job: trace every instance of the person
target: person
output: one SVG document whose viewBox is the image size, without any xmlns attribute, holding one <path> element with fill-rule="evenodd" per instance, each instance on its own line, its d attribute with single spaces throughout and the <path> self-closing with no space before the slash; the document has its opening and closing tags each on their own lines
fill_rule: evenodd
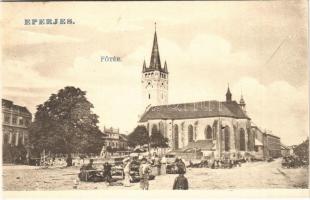
<svg viewBox="0 0 310 200">
<path fill-rule="evenodd" d="M 94 160 L 92 159 L 90 159 L 90 161 L 84 168 L 84 170 L 94 170 L 93 163 Z"/>
<path fill-rule="evenodd" d="M 129 160 L 126 164 L 125 162 L 124 173 L 124 185 L 125 187 L 129 187 L 130 185 L 130 181 L 131 177 L 130 176 L 131 160 Z"/>
<path fill-rule="evenodd" d="M 95 170 L 95 168 L 93 166 L 93 159 L 90 159 L 90 161 L 87 165 L 83 165 L 80 169 L 80 174 L 79 172 L 78 176 L 81 181 L 93 181 L 96 176 L 96 172 L 94 171 L 87 171 L 90 170 Z"/>
<path fill-rule="evenodd" d="M 72 166 L 72 159 L 71 154 L 68 154 L 68 156 L 66 160 L 67 166 L 68 167 Z M 55 158 L 52 159 L 55 161 Z"/>
<path fill-rule="evenodd" d="M 185 174 L 186 172 L 186 168 L 185 164 L 181 158 L 178 158 L 177 162 L 176 160 L 176 163 L 178 170 L 179 175 L 181 173 Z"/>
<path fill-rule="evenodd" d="M 157 170 L 157 175 L 160 175 L 161 173 L 161 162 L 159 156 L 156 156 L 155 158 L 154 165 L 156 166 Z"/>
<path fill-rule="evenodd" d="M 161 161 L 161 174 L 166 174 L 167 162 L 166 156 L 165 155 L 161 158 L 160 163 Z"/>
<path fill-rule="evenodd" d="M 188 190 L 188 181 L 186 177 L 185 178 L 184 173 L 179 173 L 179 176 L 175 178 L 175 180 L 173 186 L 173 190 Z"/>
<path fill-rule="evenodd" d="M 112 173 L 111 172 L 112 168 L 111 164 L 110 164 L 107 162 L 105 162 L 103 166 L 103 176 L 107 183 L 110 184 L 111 184 L 112 177 Z"/>
<path fill-rule="evenodd" d="M 148 164 L 147 165 L 147 160 L 146 158 L 142 158 L 140 167 L 139 168 L 140 182 L 140 186 L 142 190 L 148 190 L 149 188 L 149 175 L 151 171 L 151 170 Z"/>
</svg>

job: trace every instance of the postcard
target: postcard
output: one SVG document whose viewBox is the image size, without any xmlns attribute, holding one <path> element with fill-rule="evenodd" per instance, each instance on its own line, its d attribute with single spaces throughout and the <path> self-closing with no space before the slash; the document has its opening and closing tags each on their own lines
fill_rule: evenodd
<svg viewBox="0 0 310 200">
<path fill-rule="evenodd" d="M 134 191 L 149 190 L 147 194 L 181 194 L 176 190 L 188 190 L 182 196 L 194 193 L 207 195 L 216 192 L 224 195 L 230 192 L 238 197 L 248 193 L 288 196 L 309 196 L 309 85 L 308 50 L 308 1 L 156 1 L 128 2 L 124 1 L 5 2 L 1 2 L 1 51 L 2 143 L 2 189 L 7 195 L 36 194 L 45 194 L 63 191 L 75 193 L 84 192 L 112 192 L 117 190 Z"/>
</svg>

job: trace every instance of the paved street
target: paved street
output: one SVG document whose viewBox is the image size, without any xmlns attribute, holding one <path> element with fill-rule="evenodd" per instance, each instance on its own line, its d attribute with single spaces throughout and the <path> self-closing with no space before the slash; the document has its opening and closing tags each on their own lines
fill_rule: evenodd
<svg viewBox="0 0 310 200">
<path fill-rule="evenodd" d="M 216 169 L 200 168 L 188 169 L 186 176 L 189 179 L 190 189 L 237 189 L 258 188 L 262 188 L 266 189 L 271 188 L 307 188 L 308 184 L 308 168 L 288 169 L 281 168 L 281 158 L 272 162 L 256 162 L 243 164 L 242 167 L 238 167 L 231 169 Z M 78 168 L 74 167 L 61 169 L 57 168 L 51 169 L 40 169 L 36 167 L 26 166 L 3 166 L 3 182 L 4 190 L 67 190 L 73 188 L 73 181 L 77 178 Z M 150 189 L 171 189 L 174 179 L 178 175 L 162 175 L 156 177 L 154 181 L 150 181 Z M 90 183 L 80 182 L 77 189 L 132 189 L 139 190 L 139 183 L 134 183 L 131 187 L 115 186 L 108 186 L 104 183 Z"/>
</svg>

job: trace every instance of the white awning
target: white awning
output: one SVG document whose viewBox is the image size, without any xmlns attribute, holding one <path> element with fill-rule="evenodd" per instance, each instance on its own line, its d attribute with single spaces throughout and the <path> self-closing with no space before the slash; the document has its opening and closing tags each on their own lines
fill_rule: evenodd
<svg viewBox="0 0 310 200">
<path fill-rule="evenodd" d="M 255 146 L 263 146 L 263 145 L 259 140 L 255 139 Z"/>
</svg>

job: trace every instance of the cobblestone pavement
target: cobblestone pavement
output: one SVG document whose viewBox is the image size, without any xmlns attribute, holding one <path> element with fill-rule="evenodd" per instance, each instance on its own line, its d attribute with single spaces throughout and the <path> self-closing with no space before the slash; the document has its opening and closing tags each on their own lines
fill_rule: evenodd
<svg viewBox="0 0 310 200">
<path fill-rule="evenodd" d="M 190 189 L 237 189 L 258 188 L 262 188 L 266 189 L 271 188 L 308 188 L 308 168 L 287 169 L 281 168 L 281 160 L 279 159 L 272 162 L 260 162 L 246 163 L 241 166 L 230 169 L 188 168 L 186 175 L 187 179 L 188 177 Z M 25 166 L 3 166 L 3 184 L 4 190 L 72 190 L 74 185 L 74 180 L 76 180 L 79 169 L 75 167 L 65 168 L 57 168 L 41 169 L 37 167 Z M 104 183 L 91 183 L 79 182 L 78 189 L 102 189 L 106 190 L 121 189 L 128 189 L 139 190 L 139 183 L 133 183 L 130 187 L 118 186 L 108 186 Z M 155 180 L 150 181 L 150 189 L 171 189 L 174 180 L 177 175 L 163 175 L 159 176 L 156 176 Z M 121 183 L 121 180 L 116 183 Z"/>
</svg>

